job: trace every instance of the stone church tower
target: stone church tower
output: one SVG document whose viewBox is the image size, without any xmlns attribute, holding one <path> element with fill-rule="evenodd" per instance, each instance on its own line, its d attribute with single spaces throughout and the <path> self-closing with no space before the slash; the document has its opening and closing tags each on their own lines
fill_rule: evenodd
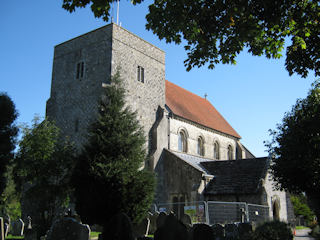
<svg viewBox="0 0 320 240">
<path fill-rule="evenodd" d="M 165 52 L 117 25 L 113 23 L 95 30 L 55 46 L 54 52 L 51 91 L 50 97 L 47 102 L 46 116 L 54 120 L 64 136 L 68 136 L 75 144 L 78 150 L 86 140 L 87 128 L 97 115 L 98 103 L 102 96 L 103 87 L 109 80 L 119 67 L 126 91 L 126 102 L 132 109 L 138 113 L 138 119 L 143 127 L 147 138 L 147 147 L 149 154 L 159 156 L 161 149 L 156 146 L 157 140 L 151 137 L 154 131 L 154 125 L 163 111 L 165 104 Z M 152 168 L 156 165 L 152 161 L 147 163 Z M 162 133 L 162 138 L 166 137 L 165 129 Z"/>
</svg>

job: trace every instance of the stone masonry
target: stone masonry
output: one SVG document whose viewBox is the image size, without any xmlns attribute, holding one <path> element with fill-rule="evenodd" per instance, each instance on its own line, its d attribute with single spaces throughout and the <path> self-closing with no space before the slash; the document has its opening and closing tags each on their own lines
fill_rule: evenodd
<svg viewBox="0 0 320 240">
<path fill-rule="evenodd" d="M 51 92 L 47 105 L 46 116 L 53 119 L 61 130 L 64 136 L 68 136 L 72 142 L 74 142 L 78 150 L 86 142 L 87 130 L 90 124 L 96 117 L 99 100 L 101 99 L 103 84 L 107 84 L 111 76 L 119 69 L 123 80 L 126 91 L 126 100 L 131 109 L 138 112 L 138 118 L 145 131 L 147 142 L 146 147 L 150 150 L 150 146 L 149 132 L 156 119 L 156 114 L 158 107 L 164 108 L 165 102 L 165 52 L 117 25 L 113 23 L 60 44 L 55 47 L 54 53 Z M 144 82 L 137 80 L 138 67 L 144 68 Z M 79 73 L 79 66 L 83 68 L 83 73 Z"/>
</svg>

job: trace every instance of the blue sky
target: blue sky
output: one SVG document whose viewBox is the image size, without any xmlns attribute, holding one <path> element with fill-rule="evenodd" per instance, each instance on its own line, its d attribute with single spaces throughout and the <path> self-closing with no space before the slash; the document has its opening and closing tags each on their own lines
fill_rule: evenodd
<svg viewBox="0 0 320 240">
<path fill-rule="evenodd" d="M 215 69 L 211 70 L 204 67 L 186 72 L 183 62 L 187 57 L 182 45 L 167 44 L 145 29 L 147 7 L 152 1 L 147 1 L 143 4 L 134 7 L 129 1 L 122 0 L 120 4 L 120 21 L 123 27 L 157 46 L 166 52 L 166 79 L 202 97 L 207 92 L 208 99 L 242 137 L 242 143 L 254 154 L 259 157 L 267 155 L 263 142 L 270 139 L 267 129 L 274 129 L 277 123 L 281 123 L 284 113 L 290 110 L 296 99 L 306 97 L 311 84 L 315 79 L 312 73 L 307 79 L 303 79 L 298 76 L 289 77 L 284 66 L 284 58 L 277 60 L 269 60 L 264 57 L 254 57 L 245 52 L 239 55 L 235 66 L 219 64 Z M 78 10 L 71 14 L 61 8 L 62 1 L 58 0 L 53 1 L 35 0 L 24 1 L 18 0 L 11 0 L 2 2 L 0 10 L 0 91 L 8 93 L 15 103 L 19 114 L 18 123 L 30 123 L 36 113 L 44 117 L 46 102 L 50 94 L 53 53 L 54 46 L 67 40 L 107 24 L 101 20 L 95 19 L 89 8 Z"/>
</svg>

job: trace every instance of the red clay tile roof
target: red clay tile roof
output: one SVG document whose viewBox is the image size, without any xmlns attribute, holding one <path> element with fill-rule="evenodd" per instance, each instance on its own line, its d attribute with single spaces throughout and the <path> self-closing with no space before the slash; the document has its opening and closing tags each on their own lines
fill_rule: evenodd
<svg viewBox="0 0 320 240">
<path fill-rule="evenodd" d="M 182 88 L 166 80 L 166 104 L 174 114 L 181 117 L 192 121 L 207 127 L 229 135 L 233 136 L 237 138 L 241 138 L 239 135 L 215 108 L 209 101 Z"/>
</svg>

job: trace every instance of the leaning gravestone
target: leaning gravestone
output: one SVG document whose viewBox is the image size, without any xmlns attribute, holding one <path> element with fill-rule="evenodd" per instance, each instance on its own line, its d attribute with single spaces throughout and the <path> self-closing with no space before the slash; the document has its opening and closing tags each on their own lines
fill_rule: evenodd
<svg viewBox="0 0 320 240">
<path fill-rule="evenodd" d="M 214 234 L 212 229 L 209 225 L 201 223 L 199 224 L 194 224 L 190 232 L 190 240 L 207 240 L 212 239 L 214 238 Z"/>
<path fill-rule="evenodd" d="M 188 235 L 187 228 L 181 221 L 179 221 L 172 213 L 165 217 L 163 225 L 159 228 L 156 231 L 154 235 L 154 240 L 184 240 L 188 239 Z"/>
<path fill-rule="evenodd" d="M 4 221 L 2 217 L 0 217 L 0 240 L 5 240 L 4 231 Z"/>
<path fill-rule="evenodd" d="M 134 236 L 137 238 L 142 237 L 143 237 L 147 236 L 149 231 L 150 225 L 150 219 L 148 218 L 144 218 L 139 224 L 135 224 L 133 227 Z"/>
<path fill-rule="evenodd" d="M 233 240 L 238 239 L 239 235 L 238 230 L 238 228 L 236 224 L 226 224 L 225 227 L 225 239 L 228 240 Z"/>
<path fill-rule="evenodd" d="M 47 240 L 89 240 L 90 233 L 90 229 L 88 225 L 85 225 L 80 223 L 76 220 L 73 218 L 69 217 L 65 217 L 56 221 L 51 227 L 47 235 Z"/>
<path fill-rule="evenodd" d="M 214 237 L 215 240 L 220 240 L 224 239 L 224 227 L 220 224 L 213 224 L 211 227 L 213 231 Z"/>
<path fill-rule="evenodd" d="M 22 219 L 18 219 L 20 220 L 13 221 L 11 224 L 11 229 L 10 231 L 12 235 L 17 236 L 23 236 L 24 232 L 24 221 L 23 223 Z"/>
<path fill-rule="evenodd" d="M 11 220 L 9 215 L 7 214 L 4 218 L 5 235 L 6 238 L 7 236 L 10 231 Z"/>
<path fill-rule="evenodd" d="M 180 220 L 181 220 L 183 224 L 184 224 L 188 227 L 192 227 L 192 220 L 190 216 L 191 215 L 185 214 L 183 214 Z"/>
<path fill-rule="evenodd" d="M 4 232 L 5 238 L 8 236 L 10 228 L 10 225 L 8 223 L 4 223 Z"/>
</svg>

